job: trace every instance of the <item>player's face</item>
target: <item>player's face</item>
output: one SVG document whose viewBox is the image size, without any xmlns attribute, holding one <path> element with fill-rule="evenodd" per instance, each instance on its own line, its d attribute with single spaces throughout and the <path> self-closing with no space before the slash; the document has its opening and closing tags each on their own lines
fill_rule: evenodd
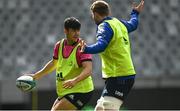
<svg viewBox="0 0 180 111">
<path fill-rule="evenodd" d="M 71 28 L 67 30 L 65 28 L 65 33 L 68 40 L 76 42 L 80 35 L 80 30 L 76 29 L 71 29 Z"/>
</svg>

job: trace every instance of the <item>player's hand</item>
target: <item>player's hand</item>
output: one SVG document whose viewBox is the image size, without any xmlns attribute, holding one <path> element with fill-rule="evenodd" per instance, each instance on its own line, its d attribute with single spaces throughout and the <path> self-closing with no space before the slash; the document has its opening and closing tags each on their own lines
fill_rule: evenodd
<svg viewBox="0 0 180 111">
<path fill-rule="evenodd" d="M 76 83 L 75 79 L 69 79 L 71 80 L 67 80 L 63 82 L 63 88 L 69 89 L 74 87 Z"/>
<path fill-rule="evenodd" d="M 133 9 L 140 13 L 143 9 L 144 7 L 144 0 L 141 0 L 141 1 L 138 5 L 134 2 L 133 1 L 132 7 Z"/>
<path fill-rule="evenodd" d="M 80 42 L 80 52 L 84 52 L 84 49 L 86 45 L 85 41 L 81 39 Z"/>
</svg>

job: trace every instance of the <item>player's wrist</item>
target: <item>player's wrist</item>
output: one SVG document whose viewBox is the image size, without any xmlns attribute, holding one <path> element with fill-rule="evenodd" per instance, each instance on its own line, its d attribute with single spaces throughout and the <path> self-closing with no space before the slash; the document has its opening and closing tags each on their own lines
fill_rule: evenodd
<svg viewBox="0 0 180 111">
<path fill-rule="evenodd" d="M 36 74 L 32 74 L 29 76 L 32 76 L 34 80 L 38 80 L 39 79 L 39 75 L 35 73 Z"/>
<path fill-rule="evenodd" d="M 139 15 L 140 12 L 137 12 L 139 11 L 133 8 L 131 14 L 135 14 Z"/>
<path fill-rule="evenodd" d="M 78 77 L 74 78 L 73 82 L 74 80 L 74 85 L 75 85 L 79 82 L 79 78 Z"/>
</svg>

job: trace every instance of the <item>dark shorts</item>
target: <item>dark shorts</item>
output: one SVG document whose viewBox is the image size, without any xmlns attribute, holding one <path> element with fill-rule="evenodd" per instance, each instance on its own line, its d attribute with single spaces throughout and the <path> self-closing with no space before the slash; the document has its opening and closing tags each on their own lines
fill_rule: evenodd
<svg viewBox="0 0 180 111">
<path fill-rule="evenodd" d="M 78 110 L 82 109 L 89 101 L 91 98 L 93 94 L 93 91 L 86 93 L 72 93 L 64 96 L 63 98 L 65 98 L 70 102 L 77 107 Z M 61 98 L 58 98 L 59 101 Z"/>
<path fill-rule="evenodd" d="M 105 85 L 105 86 L 101 96 L 110 96 L 115 97 L 121 100 L 124 100 L 127 96 L 130 90 L 131 90 L 134 83 L 135 76 L 129 76 L 125 77 L 111 77 L 107 79 L 106 78 Z"/>
</svg>

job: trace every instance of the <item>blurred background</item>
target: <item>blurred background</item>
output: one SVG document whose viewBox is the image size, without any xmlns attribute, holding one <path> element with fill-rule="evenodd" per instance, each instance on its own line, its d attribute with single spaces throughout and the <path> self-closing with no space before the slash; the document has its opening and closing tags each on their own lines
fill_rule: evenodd
<svg viewBox="0 0 180 111">
<path fill-rule="evenodd" d="M 21 109 L 50 109 L 54 101 L 57 97 L 55 87 L 55 71 L 37 82 L 37 87 L 33 92 L 27 93 L 22 92 L 16 88 L 15 83 L 16 79 L 23 74 L 36 72 L 40 69 L 52 58 L 54 45 L 59 40 L 64 37 L 63 28 L 64 19 L 71 16 L 78 18 L 82 24 L 81 33 L 81 37 L 86 40 L 88 44 L 94 43 L 96 40 L 95 36 L 96 26 L 91 18 L 89 8 L 92 2 L 91 0 L 0 0 L 0 110 Z M 136 81 L 134 87 L 125 101 L 123 105 L 122 109 L 180 109 L 180 48 L 180 39 L 179 35 L 180 29 L 180 0 L 145 0 L 145 6 L 144 10 L 139 17 L 140 22 L 137 30 L 130 34 L 133 61 L 137 72 Z M 95 84 L 95 92 L 91 100 L 85 109 L 93 109 L 97 100 L 100 96 L 104 83 L 104 82 L 101 78 L 101 62 L 98 55 L 93 55 L 93 80 Z M 132 0 L 105 0 L 111 5 L 113 17 L 114 16 L 121 19 L 129 20 L 130 16 Z"/>
</svg>

